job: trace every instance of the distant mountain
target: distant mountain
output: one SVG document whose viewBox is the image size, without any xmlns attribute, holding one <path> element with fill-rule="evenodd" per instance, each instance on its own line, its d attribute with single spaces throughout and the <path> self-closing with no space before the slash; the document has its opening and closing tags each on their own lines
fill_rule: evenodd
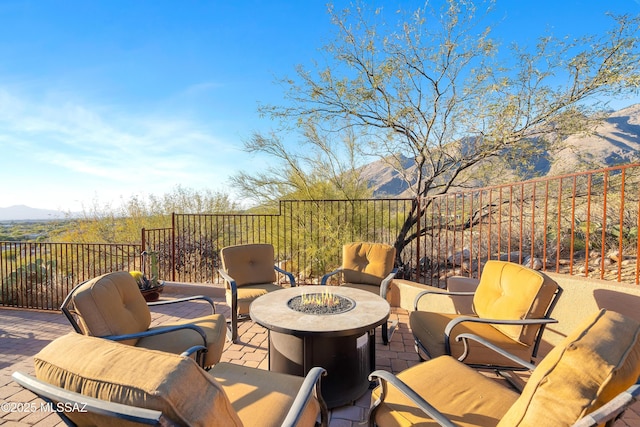
<svg viewBox="0 0 640 427">
<path fill-rule="evenodd" d="M 591 133 L 587 135 L 572 135 L 566 139 L 562 149 L 555 152 L 550 152 L 535 161 L 535 176 L 553 176 L 626 164 L 640 162 L 640 103 L 612 113 Z M 374 193 L 374 197 L 412 197 L 407 182 L 412 182 L 416 176 L 414 163 L 411 158 L 400 155 L 398 159 L 403 168 L 396 170 L 383 160 L 379 160 L 363 166 L 360 170 L 362 177 L 367 180 Z"/>
<path fill-rule="evenodd" d="M 626 164 L 640 161 L 640 103 L 613 113 L 589 135 L 573 135 L 564 140 L 567 147 L 552 155 L 552 161 L 547 175 L 557 175 L 574 172 L 578 170 L 587 170 Z"/>
<path fill-rule="evenodd" d="M 62 211 L 33 208 L 23 205 L 16 205 L 8 207 L 0 207 L 0 221 L 37 220 L 56 220 L 65 219 L 68 215 Z"/>
</svg>

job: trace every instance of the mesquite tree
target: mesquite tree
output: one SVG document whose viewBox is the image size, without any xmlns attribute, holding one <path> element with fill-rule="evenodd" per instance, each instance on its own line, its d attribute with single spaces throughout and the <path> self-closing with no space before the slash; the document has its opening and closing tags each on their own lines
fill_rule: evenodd
<svg viewBox="0 0 640 427">
<path fill-rule="evenodd" d="M 491 4 L 472 1 L 448 0 L 442 10 L 431 9 L 429 4 L 404 16 L 396 26 L 385 22 L 385 10 L 373 10 L 362 4 L 343 11 L 328 9 L 337 33 L 335 39 L 324 47 L 325 66 L 318 61 L 311 69 L 299 66 L 294 79 L 281 79 L 286 94 L 284 104 L 261 106 L 260 112 L 281 124 L 284 135 L 296 128 L 302 136 L 303 152 L 290 152 L 279 137 L 256 134 L 246 145 L 247 151 L 257 151 L 288 159 L 289 167 L 301 157 L 315 152 L 315 170 L 326 170 L 336 160 L 326 154 L 340 152 L 322 146 L 329 141 L 349 140 L 345 152 L 365 157 L 375 155 L 397 169 L 409 185 L 416 198 L 446 193 L 452 189 L 478 184 L 481 177 L 494 183 L 497 175 L 506 176 L 501 165 L 510 165 L 510 171 L 526 168 L 536 157 L 562 141 L 564 136 L 589 129 L 603 105 L 598 102 L 610 96 L 636 90 L 640 81 L 638 61 L 638 17 L 622 16 L 612 17 L 612 28 L 608 33 L 573 39 L 541 35 L 533 49 L 510 44 L 505 48 L 492 38 L 492 27 L 481 25 L 491 14 Z M 415 224 L 429 203 L 429 198 L 414 204 L 395 243 L 398 252 L 426 231 Z M 261 182 L 282 183 L 286 175 L 260 175 Z M 402 164 L 403 155 L 413 161 L 412 168 Z M 241 177 L 247 187 L 251 189 L 251 175 Z M 306 176 L 314 176 L 310 168 Z"/>
</svg>

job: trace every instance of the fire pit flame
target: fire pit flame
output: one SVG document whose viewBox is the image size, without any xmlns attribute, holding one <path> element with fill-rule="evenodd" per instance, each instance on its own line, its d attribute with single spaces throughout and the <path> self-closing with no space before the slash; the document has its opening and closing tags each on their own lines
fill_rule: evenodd
<svg viewBox="0 0 640 427">
<path fill-rule="evenodd" d="M 351 310 L 355 305 L 355 301 L 349 298 L 332 293 L 330 289 L 326 289 L 321 292 L 309 293 L 304 292 L 300 295 L 290 299 L 286 305 L 293 310 L 309 314 L 339 314 Z"/>
<path fill-rule="evenodd" d="M 330 307 L 338 305 L 340 302 L 339 298 L 335 295 L 328 289 L 320 293 L 310 293 L 312 294 L 304 293 L 301 296 L 301 305 L 322 306 L 326 306 Z"/>
</svg>

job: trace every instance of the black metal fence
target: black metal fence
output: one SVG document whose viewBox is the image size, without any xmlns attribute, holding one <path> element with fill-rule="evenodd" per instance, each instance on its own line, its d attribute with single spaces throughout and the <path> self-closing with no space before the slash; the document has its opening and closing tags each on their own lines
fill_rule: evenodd
<svg viewBox="0 0 640 427">
<path fill-rule="evenodd" d="M 274 214 L 172 214 L 172 228 L 143 230 L 143 246 L 149 250 L 159 252 L 159 268 L 164 276 L 175 281 L 198 282 L 213 282 L 217 280 L 218 256 L 219 250 L 226 246 L 250 243 L 270 243 L 274 245 L 278 263 L 282 268 L 295 273 L 301 282 L 316 282 L 318 277 L 339 264 L 342 244 L 352 241 L 373 241 L 393 244 L 405 215 L 412 203 L 412 199 L 367 199 L 363 200 L 332 200 L 310 201 L 288 200 L 279 202 L 279 211 Z M 410 244 L 401 254 L 409 264 L 413 253 L 413 248 Z"/>
<path fill-rule="evenodd" d="M 65 297 L 75 284 L 110 271 L 141 270 L 140 245 L 114 244 L 41 243 L 21 242 L 0 242 L 0 274 L 2 278 L 2 285 L 0 289 L 0 297 L 1 305 L 22 308 L 31 308 L 57 310 Z"/>
</svg>

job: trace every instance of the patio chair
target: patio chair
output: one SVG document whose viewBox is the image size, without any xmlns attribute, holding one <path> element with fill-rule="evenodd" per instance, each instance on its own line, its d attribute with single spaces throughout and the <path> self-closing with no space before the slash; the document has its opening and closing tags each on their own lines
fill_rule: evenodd
<svg viewBox="0 0 640 427">
<path fill-rule="evenodd" d="M 210 367 L 220 360 L 225 341 L 226 320 L 223 315 L 215 313 L 215 307 L 212 299 L 205 296 L 197 296 L 147 303 L 142 295 L 134 278 L 126 271 L 105 274 L 77 285 L 68 295 L 62 303 L 61 309 L 77 333 L 99 337 L 122 342 L 130 345 L 179 354 L 191 348 L 195 348 L 192 353 L 202 367 Z M 203 300 L 211 305 L 212 314 L 201 317 L 163 324 L 159 326 L 151 327 L 151 313 L 149 307 L 187 302 Z"/>
<path fill-rule="evenodd" d="M 293 274 L 282 269 L 275 265 L 274 247 L 270 244 L 244 244 L 225 247 L 220 250 L 222 268 L 218 270 L 226 284 L 226 300 L 231 309 L 229 335 L 231 341 L 236 342 L 238 337 L 238 321 L 248 319 L 249 313 L 249 307 L 252 301 L 262 295 L 283 288 L 280 284 L 276 283 L 277 279 L 276 271 L 287 276 L 291 287 L 296 285 Z"/>
<path fill-rule="evenodd" d="M 414 311 L 409 314 L 410 327 L 413 333 L 417 351 L 423 360 L 425 354 L 429 359 L 444 355 L 451 355 L 456 358 L 464 358 L 465 362 L 474 367 L 495 369 L 499 371 L 523 369 L 520 365 L 482 346 L 472 343 L 468 345 L 476 347 L 467 355 L 462 344 L 454 340 L 457 335 L 469 333 L 483 337 L 502 349 L 528 361 L 533 361 L 537 354 L 538 347 L 546 324 L 558 322 L 549 317 L 562 290 L 557 283 L 542 273 L 514 263 L 494 260 L 489 260 L 485 265 L 475 292 L 448 292 L 444 290 L 423 291 L 416 297 Z M 426 311 L 420 301 L 424 297 L 434 293 L 447 295 L 457 298 L 472 298 L 473 313 L 466 314 L 454 313 L 443 313 Z"/>
<path fill-rule="evenodd" d="M 321 280 L 321 285 L 325 285 L 332 276 L 337 276 L 339 285 L 360 289 L 375 293 L 387 300 L 391 297 L 388 293 L 390 283 L 398 270 L 394 267 L 396 249 L 392 246 L 380 243 L 356 242 L 343 245 L 342 254 L 342 265 L 337 269 L 324 275 Z M 382 339 L 384 344 L 387 345 L 397 325 L 397 320 L 382 325 Z"/>
<path fill-rule="evenodd" d="M 13 379 L 45 400 L 52 402 L 50 407 L 57 410 L 59 416 L 73 425 L 119 426 L 148 424 L 157 425 L 245 426 L 274 427 L 328 425 L 328 413 L 320 392 L 320 379 L 324 372 L 322 368 L 314 367 L 305 378 L 222 362 L 206 372 L 189 357 L 136 347 L 73 333 L 55 339 L 34 356 L 36 378 L 19 372 L 13 374 Z"/>
<path fill-rule="evenodd" d="M 372 403 L 369 415 L 369 425 L 383 427 L 416 425 L 425 426 L 542 426 L 548 427 L 612 425 L 617 417 L 638 398 L 639 391 L 638 378 L 640 374 L 640 324 L 637 320 L 603 309 L 588 318 L 545 357 L 537 367 L 508 353 L 475 335 L 464 334 L 458 337 L 463 343 L 477 340 L 529 370 L 530 376 L 521 394 L 502 383 L 479 372 L 450 356 L 441 356 L 404 370 L 396 376 L 386 371 L 375 371 L 369 376 L 380 384 L 372 393 Z"/>
</svg>

